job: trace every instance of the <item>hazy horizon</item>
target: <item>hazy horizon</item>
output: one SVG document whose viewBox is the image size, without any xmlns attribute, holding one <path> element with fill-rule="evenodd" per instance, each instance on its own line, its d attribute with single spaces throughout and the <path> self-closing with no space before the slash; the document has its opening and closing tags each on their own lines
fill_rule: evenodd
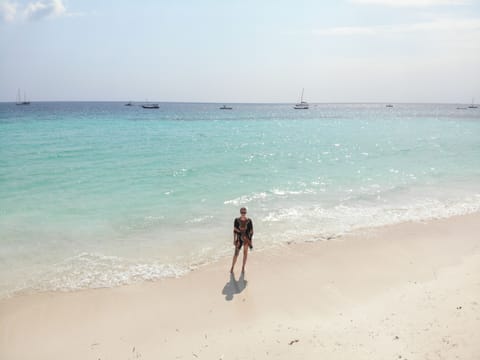
<svg viewBox="0 0 480 360">
<path fill-rule="evenodd" d="M 249 105 L 291 105 L 297 102 L 296 101 L 284 102 L 248 102 L 232 101 L 228 102 L 220 101 L 174 101 L 176 100 L 168 101 L 150 99 L 152 100 L 133 100 L 129 99 L 119 100 L 87 100 L 34 100 L 28 99 L 32 105 L 32 103 L 119 103 L 123 104 L 129 102 L 140 105 L 146 103 L 171 104 L 226 104 Z M 473 102 L 402 102 L 375 101 L 359 102 L 354 101 L 350 102 L 328 102 L 312 101 L 308 101 L 309 105 L 336 105 L 334 104 L 343 105 L 366 105 L 370 104 L 373 105 L 377 104 L 416 105 L 468 105 Z M 15 104 L 15 99 L 10 101 L 0 101 L 3 104 Z M 479 103 L 473 98 L 475 104 Z"/>
<path fill-rule="evenodd" d="M 305 99 L 312 103 L 437 103 L 467 104 L 480 98 L 480 1 L 458 0 L 353 0 L 316 2 L 312 0 L 274 2 L 270 0 L 259 3 L 248 1 L 225 2 L 214 0 L 171 3 L 145 1 L 140 4 L 123 1 L 113 3 L 70 0 L 0 0 L 0 102 L 14 102 L 18 88 L 31 101 L 145 101 L 215 103 L 295 103 L 305 87 Z"/>
</svg>

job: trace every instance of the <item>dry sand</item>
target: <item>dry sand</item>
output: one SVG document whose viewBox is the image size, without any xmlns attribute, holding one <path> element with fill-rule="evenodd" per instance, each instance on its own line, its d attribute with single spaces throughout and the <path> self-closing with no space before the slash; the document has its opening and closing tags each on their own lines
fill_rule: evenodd
<svg viewBox="0 0 480 360">
<path fill-rule="evenodd" d="M 338 239 L 312 243 L 294 244 L 269 251 L 251 253 L 245 277 L 239 277 L 239 263 L 234 279 L 228 273 L 230 259 L 206 266 L 183 277 L 110 289 L 89 290 L 69 293 L 47 293 L 14 297 L 0 301 L 0 360 L 32 359 L 276 359 L 480 359 L 480 213 L 470 215 L 423 223 L 408 223 L 365 231 Z"/>
</svg>

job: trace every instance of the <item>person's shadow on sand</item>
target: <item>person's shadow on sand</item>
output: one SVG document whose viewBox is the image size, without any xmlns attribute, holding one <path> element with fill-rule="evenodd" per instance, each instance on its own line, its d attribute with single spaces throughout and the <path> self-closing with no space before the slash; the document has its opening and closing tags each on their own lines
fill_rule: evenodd
<svg viewBox="0 0 480 360">
<path fill-rule="evenodd" d="M 232 273 L 230 274 L 230 278 L 229 282 L 226 283 L 222 291 L 222 294 L 225 295 L 225 300 L 228 301 L 232 301 L 235 294 L 240 294 L 246 287 L 248 282 L 244 279 L 244 273 L 242 272 L 237 282 L 234 274 Z"/>
</svg>

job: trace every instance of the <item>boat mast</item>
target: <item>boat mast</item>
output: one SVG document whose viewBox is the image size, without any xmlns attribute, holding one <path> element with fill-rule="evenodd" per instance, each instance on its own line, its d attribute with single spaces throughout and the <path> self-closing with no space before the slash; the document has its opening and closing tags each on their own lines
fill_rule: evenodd
<svg viewBox="0 0 480 360">
<path fill-rule="evenodd" d="M 302 88 L 301 102 L 302 104 L 303 102 L 304 88 Z"/>
</svg>

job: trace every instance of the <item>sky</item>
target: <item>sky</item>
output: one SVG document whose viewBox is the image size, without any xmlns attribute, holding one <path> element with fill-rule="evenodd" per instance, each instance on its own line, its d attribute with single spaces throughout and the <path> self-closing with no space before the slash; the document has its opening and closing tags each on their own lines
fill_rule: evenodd
<svg viewBox="0 0 480 360">
<path fill-rule="evenodd" d="M 296 102 L 305 87 L 305 100 L 312 102 L 399 102 L 470 103 L 474 97 L 480 103 L 480 0 L 298 0 L 294 1 L 274 0 L 155 0 L 132 1 L 116 0 L 0 0 L 0 101 L 14 101 L 19 87 L 31 101 L 123 101 L 236 102 Z"/>
</svg>

